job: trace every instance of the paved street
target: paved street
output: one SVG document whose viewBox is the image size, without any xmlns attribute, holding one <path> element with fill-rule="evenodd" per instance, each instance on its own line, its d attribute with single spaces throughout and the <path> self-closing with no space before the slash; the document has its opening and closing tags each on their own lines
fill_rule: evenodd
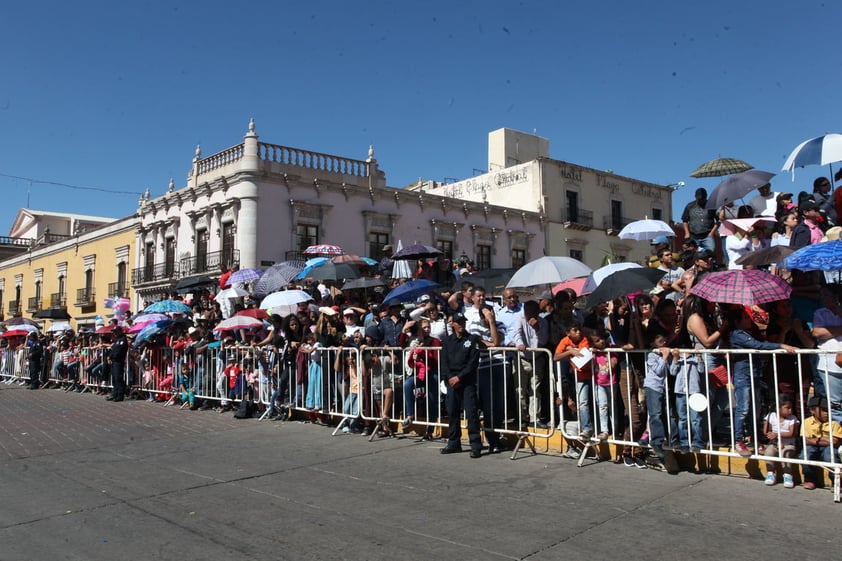
<svg viewBox="0 0 842 561">
<path fill-rule="evenodd" d="M 140 401 L 113 403 L 92 395 L 0 385 L 0 505 L 0 561 L 153 559 L 416 560 L 563 559 L 709 559 L 711 554 L 727 559 L 831 559 L 839 552 L 842 505 L 833 503 L 829 492 L 765 487 L 761 481 L 687 473 L 675 476 L 603 463 L 577 468 L 574 461 L 545 454 L 511 461 L 503 454 L 472 460 L 466 454 L 443 456 L 437 452 L 442 445 L 409 438 L 369 441 L 357 435 L 333 436 L 328 428 L 308 424 L 241 420 L 209 411 L 188 411 Z"/>
</svg>

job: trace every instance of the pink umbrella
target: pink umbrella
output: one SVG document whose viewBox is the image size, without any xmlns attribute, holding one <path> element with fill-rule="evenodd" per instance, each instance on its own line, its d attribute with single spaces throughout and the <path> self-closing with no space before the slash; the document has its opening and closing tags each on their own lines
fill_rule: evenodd
<svg viewBox="0 0 842 561">
<path fill-rule="evenodd" d="M 252 317 L 240 315 L 236 315 L 220 322 L 214 329 L 214 331 L 226 331 L 240 329 L 248 329 L 256 327 L 261 327 L 264 325 L 263 321 Z"/>
<path fill-rule="evenodd" d="M 587 277 L 579 277 L 562 282 L 552 287 L 552 294 L 554 295 L 568 288 L 574 290 L 578 296 L 582 296 L 582 290 L 586 281 L 587 281 Z"/>
<path fill-rule="evenodd" d="M 712 302 L 727 303 L 749 306 L 759 304 L 788 299 L 792 291 L 792 287 L 781 277 L 756 269 L 750 270 L 731 270 L 719 272 L 707 273 L 691 288 L 691 293 L 695 294 Z"/>
</svg>

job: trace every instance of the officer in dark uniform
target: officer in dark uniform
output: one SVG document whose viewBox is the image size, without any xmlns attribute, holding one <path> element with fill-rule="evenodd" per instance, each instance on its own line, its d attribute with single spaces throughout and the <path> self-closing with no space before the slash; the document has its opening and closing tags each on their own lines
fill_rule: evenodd
<svg viewBox="0 0 842 561">
<path fill-rule="evenodd" d="M 480 356 L 480 340 L 478 336 L 469 334 L 465 329 L 466 319 L 463 314 L 457 312 L 450 317 L 449 321 L 452 332 L 443 338 L 440 365 L 441 379 L 447 381 L 447 409 L 449 421 L 449 429 L 447 446 L 441 450 L 442 455 L 461 452 L 461 412 L 465 410 L 469 440 L 471 449 L 470 458 L 480 458 L 482 445 L 478 410 L 477 373 Z"/>
<path fill-rule="evenodd" d="M 108 356 L 113 387 L 111 395 L 106 398 L 106 400 L 118 402 L 123 401 L 126 391 L 124 376 L 129 345 L 126 337 L 121 326 L 118 325 L 113 328 L 112 332 L 115 339 L 109 350 Z"/>
<path fill-rule="evenodd" d="M 30 379 L 29 389 L 37 389 L 40 384 L 40 375 L 42 368 L 42 363 L 44 351 L 43 346 L 40 341 L 38 333 L 34 332 L 30 332 L 27 336 L 26 342 L 26 346 L 28 353 L 28 363 Z"/>
</svg>

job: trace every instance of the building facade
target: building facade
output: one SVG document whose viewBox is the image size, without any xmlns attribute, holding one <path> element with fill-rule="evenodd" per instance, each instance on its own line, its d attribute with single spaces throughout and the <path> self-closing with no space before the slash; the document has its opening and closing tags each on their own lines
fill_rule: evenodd
<svg viewBox="0 0 842 561">
<path fill-rule="evenodd" d="M 300 258 L 302 249 L 315 244 L 339 244 L 346 252 L 379 259 L 385 245 L 422 243 L 440 248 L 449 259 L 465 254 L 482 267 L 516 267 L 543 254 L 544 244 L 542 218 L 538 212 L 477 201 L 390 188 L 371 148 L 367 160 L 358 160 L 260 142 L 252 120 L 242 143 L 204 158 L 198 148 L 185 186 L 176 190 L 173 181 L 163 196 L 144 195 L 138 206 L 139 225 L 135 242 L 136 260 L 131 277 L 139 302 L 155 300 L 173 291 L 180 278 L 218 275 L 220 266 L 265 267 L 287 259 Z"/>
<path fill-rule="evenodd" d="M 502 206 L 537 214 L 542 225 L 543 244 L 547 255 L 568 256 L 581 260 L 593 268 L 603 265 L 606 260 L 643 262 L 649 254 L 649 246 L 646 242 L 620 239 L 616 236 L 627 223 L 648 217 L 672 223 L 672 188 L 650 183 L 549 158 L 549 140 L 537 136 L 508 129 L 500 129 L 489 133 L 488 172 L 470 179 L 447 184 L 425 181 L 409 188 L 413 191 Z"/>
<path fill-rule="evenodd" d="M 20 316 L 30 316 L 49 308 L 66 310 L 73 319 L 71 324 L 78 328 L 94 325 L 96 316 L 108 317 L 112 311 L 104 306 L 106 298 L 131 298 L 129 272 L 134 259 L 134 244 L 138 220 L 134 216 L 100 225 L 90 223 L 83 229 L 77 227 L 74 235 L 56 234 L 57 238 L 30 244 L 28 249 L 0 262 L 0 297 L 4 319 Z M 59 213 L 47 213 L 54 228 L 61 221 Z M 67 215 L 65 220 L 72 221 L 73 215 Z M 30 211 L 31 216 L 37 216 L 41 213 Z"/>
</svg>

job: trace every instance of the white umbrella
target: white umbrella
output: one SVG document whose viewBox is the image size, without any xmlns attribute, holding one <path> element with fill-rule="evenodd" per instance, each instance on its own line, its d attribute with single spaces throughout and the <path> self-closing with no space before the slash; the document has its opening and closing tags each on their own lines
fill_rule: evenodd
<svg viewBox="0 0 842 561">
<path fill-rule="evenodd" d="M 605 278 L 618 271 L 633 268 L 641 268 L 642 266 L 636 263 L 630 262 L 623 262 L 606 265 L 604 266 L 592 271 L 582 288 L 582 294 L 589 294 L 594 291 Z"/>
<path fill-rule="evenodd" d="M 835 162 L 842 161 L 842 134 L 838 134 L 832 133 L 807 140 L 798 145 L 789 156 L 784 163 L 782 170 L 791 172 L 794 181 L 794 171 L 796 167 L 804 167 L 810 165 L 829 165 Z M 831 167 L 831 177 L 833 174 Z"/>
<path fill-rule="evenodd" d="M 249 292 L 241 287 L 233 286 L 220 291 L 214 298 L 217 302 L 222 302 L 223 300 L 234 299 L 250 295 Z"/>
<path fill-rule="evenodd" d="M 283 306 L 297 306 L 298 303 L 312 301 L 312 296 L 306 292 L 301 290 L 285 290 L 283 291 L 275 292 L 268 295 L 261 301 L 260 308 L 266 310 Z"/>
<path fill-rule="evenodd" d="M 66 322 L 55 322 L 45 331 L 50 332 L 61 332 L 71 330 L 72 328 L 70 324 Z"/>
<path fill-rule="evenodd" d="M 617 236 L 622 239 L 641 240 L 649 240 L 663 236 L 675 236 L 675 231 L 662 220 L 647 219 L 634 221 L 625 226 Z"/>
<path fill-rule="evenodd" d="M 394 260 L 392 274 L 392 278 L 397 279 L 402 279 L 404 278 L 413 279 L 413 270 L 410 264 L 410 261 L 404 260 Z M 394 254 L 400 252 L 403 248 L 401 240 L 396 243 Z"/>
<path fill-rule="evenodd" d="M 545 256 L 528 263 L 515 272 L 506 287 L 511 288 L 529 287 L 548 284 L 554 285 L 569 279 L 589 275 L 593 270 L 580 261 L 567 257 Z"/>
</svg>

